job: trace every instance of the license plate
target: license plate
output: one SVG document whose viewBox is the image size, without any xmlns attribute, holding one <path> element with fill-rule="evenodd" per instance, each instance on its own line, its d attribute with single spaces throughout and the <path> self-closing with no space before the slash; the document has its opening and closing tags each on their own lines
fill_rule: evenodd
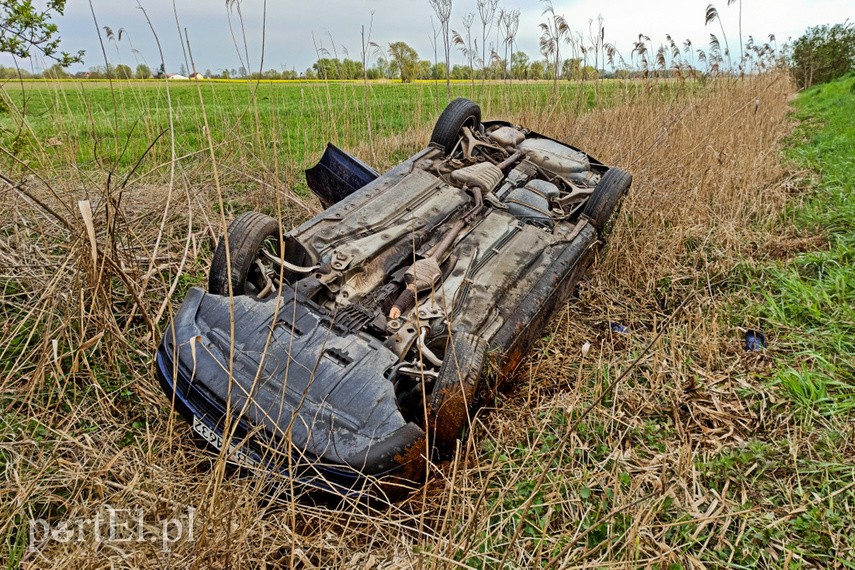
<svg viewBox="0 0 855 570">
<path fill-rule="evenodd" d="M 222 436 L 212 429 L 207 426 L 200 418 L 193 416 L 192 429 L 206 441 L 220 451 L 223 445 L 223 440 Z M 230 444 L 227 459 L 229 462 L 241 465 L 255 467 L 259 466 L 258 462 L 247 454 L 237 448 L 236 444 Z"/>
</svg>

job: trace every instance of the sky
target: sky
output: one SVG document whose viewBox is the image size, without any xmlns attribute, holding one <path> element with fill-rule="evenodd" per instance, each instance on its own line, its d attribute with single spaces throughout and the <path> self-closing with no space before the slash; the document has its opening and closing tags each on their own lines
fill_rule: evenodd
<svg viewBox="0 0 855 570">
<path fill-rule="evenodd" d="M 98 39 L 100 34 L 110 64 L 124 63 L 134 67 L 141 62 L 156 70 L 161 60 L 155 36 L 139 6 L 144 7 L 162 47 L 168 73 L 177 73 L 185 59 L 179 34 L 186 29 L 195 66 L 200 72 L 239 68 L 246 58 L 237 11 L 227 9 L 225 0 L 175 0 L 174 9 L 172 0 L 90 0 L 70 0 L 63 16 L 57 19 L 65 51 L 86 50 L 85 62 L 72 67 L 73 72 L 104 64 L 104 54 Z M 249 70 L 268 69 L 305 71 L 318 58 L 318 48 L 342 58 L 361 59 L 361 29 L 384 50 L 391 42 L 403 40 L 416 49 L 422 59 L 434 60 L 432 13 L 428 0 L 314 0 L 307 2 L 268 0 L 265 23 L 264 0 L 240 0 L 246 34 Z M 555 12 L 564 16 L 573 30 L 589 35 L 589 23 L 603 16 L 606 42 L 614 43 L 626 59 L 640 33 L 650 37 L 655 46 L 665 42 L 666 33 L 679 43 L 688 38 L 696 47 L 707 48 L 710 33 L 722 36 L 718 23 L 704 26 L 705 9 L 710 0 L 660 0 L 651 3 L 634 0 L 554 0 Z M 742 0 L 742 39 L 752 35 L 757 43 L 765 43 L 773 33 L 779 45 L 791 38 L 796 40 L 809 26 L 840 23 L 855 15 L 852 2 L 841 0 Z M 521 19 L 516 45 L 534 59 L 541 59 L 538 48 L 539 24 L 543 19 L 543 2 L 536 0 L 500 0 L 500 8 L 521 10 Z M 739 0 L 727 7 L 727 0 L 715 0 L 733 54 L 738 53 Z M 467 13 L 476 12 L 475 0 L 453 0 L 451 27 L 463 33 L 462 20 Z M 121 42 L 108 41 L 102 28 L 124 29 Z M 36 60 L 19 64 L 38 70 L 52 63 Z M 0 53 L 0 65 L 13 65 L 11 56 Z M 481 26 L 476 13 L 473 33 L 480 38 Z M 464 63 L 464 57 L 454 49 L 452 63 Z M 570 53 L 569 47 L 563 47 L 565 55 Z M 443 59 L 441 45 L 438 60 Z"/>
</svg>

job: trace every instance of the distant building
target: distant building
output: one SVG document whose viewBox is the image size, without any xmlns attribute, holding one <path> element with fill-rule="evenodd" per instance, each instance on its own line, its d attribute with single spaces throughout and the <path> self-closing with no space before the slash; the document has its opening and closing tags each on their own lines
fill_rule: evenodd
<svg viewBox="0 0 855 570">
<path fill-rule="evenodd" d="M 166 78 L 174 80 L 188 80 L 189 78 L 183 75 L 177 74 L 167 74 Z"/>
<path fill-rule="evenodd" d="M 201 80 L 205 79 L 204 75 L 198 72 L 196 72 L 190 75 L 190 79 L 196 79 Z"/>
</svg>

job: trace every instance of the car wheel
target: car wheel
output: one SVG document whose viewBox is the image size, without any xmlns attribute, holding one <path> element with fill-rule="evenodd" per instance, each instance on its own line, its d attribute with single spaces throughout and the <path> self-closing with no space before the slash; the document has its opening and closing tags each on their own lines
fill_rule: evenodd
<svg viewBox="0 0 855 570">
<path fill-rule="evenodd" d="M 428 400 L 428 425 L 433 444 L 440 452 L 451 452 L 454 448 L 454 444 L 468 425 L 469 412 L 473 407 L 482 370 L 484 366 L 488 346 L 486 340 L 468 333 L 458 332 L 453 334 L 452 338 L 448 345 L 440 371 Z"/>
<path fill-rule="evenodd" d="M 267 215 L 255 212 L 248 212 L 239 216 L 229 224 L 228 238 L 230 265 L 227 260 L 225 236 L 221 237 L 213 257 L 209 275 L 209 292 L 225 296 L 229 295 L 229 264 L 231 268 L 231 287 L 233 295 L 258 294 L 265 288 L 267 277 L 258 266 L 257 260 L 262 260 L 262 252 L 266 250 L 278 258 L 280 247 L 280 226 L 278 221 Z"/>
<path fill-rule="evenodd" d="M 583 213 L 602 236 L 607 234 L 613 217 L 622 198 L 632 183 L 632 176 L 626 171 L 612 166 L 602 177 L 586 203 Z"/>
<path fill-rule="evenodd" d="M 480 125 L 481 117 L 481 109 L 477 104 L 470 100 L 463 98 L 457 98 L 450 102 L 444 110 L 437 121 L 429 142 L 441 145 L 446 154 L 451 153 L 459 139 L 461 129 L 465 126 L 475 129 Z"/>
</svg>

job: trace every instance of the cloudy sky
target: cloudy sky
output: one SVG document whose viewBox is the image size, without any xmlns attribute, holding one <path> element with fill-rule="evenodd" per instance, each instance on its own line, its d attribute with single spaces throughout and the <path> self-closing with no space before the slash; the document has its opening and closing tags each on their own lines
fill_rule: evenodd
<svg viewBox="0 0 855 570">
<path fill-rule="evenodd" d="M 360 58 L 360 30 L 364 24 L 366 32 L 373 16 L 372 40 L 382 46 L 401 39 L 414 47 L 423 59 L 434 60 L 429 0 L 313 0 L 309 2 L 267 0 L 266 27 L 263 19 L 264 0 L 242 0 L 241 4 L 248 45 L 250 69 L 257 70 L 262 63 L 265 68 L 306 70 L 317 58 L 316 47 L 334 51 L 341 57 Z M 627 58 L 640 32 L 648 36 L 658 45 L 670 33 L 680 43 L 688 37 L 698 47 L 707 47 L 710 32 L 721 36 L 718 23 L 704 27 L 705 9 L 710 0 L 660 0 L 651 3 L 634 0 L 554 0 L 555 11 L 565 17 L 573 29 L 588 33 L 589 21 L 603 15 L 606 42 L 614 42 Z M 103 39 L 110 62 L 134 65 L 143 62 L 156 69 L 160 61 L 156 40 L 136 0 L 92 0 L 97 27 L 88 0 L 68 0 L 65 16 L 57 20 L 64 40 L 63 46 L 67 51 L 86 50 L 85 63 L 71 69 L 78 70 L 105 64 L 96 29 Z M 229 24 L 230 19 L 225 0 L 175 0 L 178 26 L 171 0 L 139 0 L 152 22 L 162 46 L 168 71 L 177 72 L 184 59 L 177 26 L 187 29 L 196 66 L 200 71 L 238 68 L 241 64 Z M 743 37 L 753 36 L 759 43 L 766 41 L 774 33 L 779 44 L 798 37 L 809 26 L 841 22 L 854 15 L 851 2 L 844 0 L 743 0 Z M 520 9 L 522 16 L 516 44 L 533 58 L 538 55 L 538 23 L 543 20 L 543 3 L 537 0 L 500 0 L 502 9 Z M 728 6 L 726 0 L 715 0 L 733 51 L 737 51 L 739 2 Z M 462 19 L 467 13 L 476 11 L 475 0 L 453 0 L 452 28 L 462 31 Z M 118 45 L 105 40 L 103 27 L 125 31 Z M 243 55 L 243 44 L 236 12 L 232 8 L 231 19 Z M 11 65 L 11 57 L 0 53 L 0 64 Z M 463 64 L 463 58 L 456 50 L 453 59 Z M 45 62 L 37 61 L 23 65 L 41 67 Z M 262 29 L 266 29 L 265 47 L 262 51 Z"/>
</svg>

